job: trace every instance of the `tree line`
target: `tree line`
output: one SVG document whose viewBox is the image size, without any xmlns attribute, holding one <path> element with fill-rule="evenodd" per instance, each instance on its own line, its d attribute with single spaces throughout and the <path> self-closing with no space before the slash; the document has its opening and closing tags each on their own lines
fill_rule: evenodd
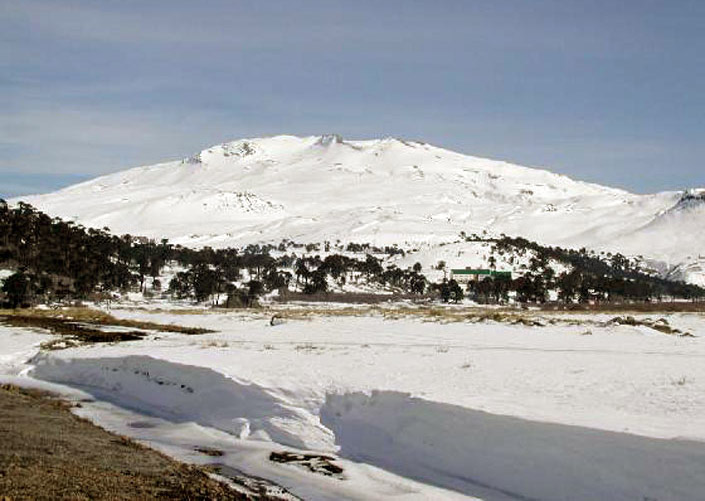
<svg viewBox="0 0 705 501">
<path fill-rule="evenodd" d="M 512 293 L 519 302 L 546 302 L 552 289 L 563 302 L 612 301 L 649 301 L 671 298 L 697 299 L 705 297 L 705 290 L 694 285 L 666 280 L 643 271 L 638 262 L 619 254 L 601 256 L 585 249 L 575 250 L 544 246 L 522 238 L 503 237 L 494 239 L 461 235 L 467 240 L 493 243 L 487 266 L 495 269 L 498 255 L 530 256 L 525 270 L 513 279 L 501 276 L 470 283 L 464 290 L 454 279 L 431 283 L 423 273 L 421 263 L 405 268 L 385 263 L 385 258 L 405 254 L 398 246 L 376 247 L 369 244 L 331 242 L 300 244 L 287 240 L 274 244 L 249 245 L 242 248 L 194 249 L 132 235 L 113 236 L 108 229 L 86 228 L 73 222 L 51 217 L 22 202 L 11 208 L 0 198 L 0 267 L 14 270 L 13 274 L 5 279 L 0 294 L 0 303 L 11 307 L 68 300 L 110 298 L 114 292 L 138 291 L 147 294 L 167 294 L 173 297 L 233 306 L 252 306 L 263 293 L 293 289 L 308 294 L 327 293 L 332 285 L 342 288 L 348 284 L 362 284 L 407 294 L 436 297 L 445 302 L 458 302 L 468 296 L 480 302 L 506 302 Z M 556 274 L 553 267 L 556 262 L 564 264 L 567 271 Z M 164 276 L 171 276 L 169 283 L 160 283 Z M 323 250 L 324 256 L 310 254 Z"/>
<path fill-rule="evenodd" d="M 528 256 L 528 265 L 521 275 L 512 280 L 501 276 L 468 284 L 468 291 L 474 299 L 484 302 L 506 302 L 510 291 L 515 292 L 516 300 L 520 302 L 543 303 L 549 300 L 549 291 L 555 290 L 559 301 L 566 303 L 641 301 L 659 301 L 669 298 L 697 300 L 705 298 L 705 289 L 693 284 L 664 279 L 643 269 L 639 259 L 630 259 L 619 253 L 598 254 L 585 248 L 573 249 L 545 246 L 521 237 L 510 237 L 503 235 L 499 238 L 485 239 L 474 234 L 465 240 L 491 242 L 493 246 L 488 261 L 491 268 L 497 265 L 495 255 Z M 556 275 L 555 262 L 564 265 L 566 270 Z"/>
<path fill-rule="evenodd" d="M 264 293 L 289 287 L 294 279 L 304 293 L 312 294 L 328 291 L 330 280 L 341 285 L 352 280 L 392 287 L 400 291 L 421 294 L 426 290 L 427 279 L 421 274 L 420 263 L 404 271 L 393 265 L 383 266 L 383 260 L 368 253 L 363 260 L 340 254 L 329 254 L 326 258 L 285 253 L 289 248 L 311 251 L 320 250 L 321 244 L 299 244 L 286 240 L 279 244 L 249 245 L 243 248 L 213 249 L 209 247 L 194 249 L 171 244 L 165 239 L 158 242 L 139 236 L 111 234 L 108 228 L 96 229 L 49 216 L 22 201 L 12 208 L 4 200 L 0 200 L 0 266 L 16 270 L 3 284 L 1 301 L 10 307 L 74 299 L 100 299 L 118 291 L 165 292 L 179 298 L 187 298 L 219 304 L 224 297 L 231 306 L 250 306 Z M 402 253 L 396 246 L 377 248 L 364 244 L 362 248 L 391 255 Z M 167 264 L 176 270 L 168 284 L 161 284 L 160 279 Z M 324 251 L 344 247 L 339 243 L 323 242 Z M 271 254 L 279 250 L 278 258 Z"/>
</svg>

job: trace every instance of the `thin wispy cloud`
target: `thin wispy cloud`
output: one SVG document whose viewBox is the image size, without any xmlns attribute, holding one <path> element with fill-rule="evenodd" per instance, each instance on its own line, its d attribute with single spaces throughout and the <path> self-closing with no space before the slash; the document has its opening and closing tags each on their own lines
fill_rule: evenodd
<svg viewBox="0 0 705 501">
<path fill-rule="evenodd" d="M 187 155 L 218 142 L 239 137 L 281 133 L 304 134 L 335 132 L 358 138 L 394 135 L 421 139 L 471 154 L 545 167 L 574 177 L 644 192 L 705 184 L 702 171 L 705 68 L 704 3 L 693 1 L 559 1 L 555 0 L 479 2 L 452 0 L 437 2 L 225 1 L 111 2 L 0 1 L 0 188 L 22 173 L 60 173 L 89 176 Z"/>
</svg>

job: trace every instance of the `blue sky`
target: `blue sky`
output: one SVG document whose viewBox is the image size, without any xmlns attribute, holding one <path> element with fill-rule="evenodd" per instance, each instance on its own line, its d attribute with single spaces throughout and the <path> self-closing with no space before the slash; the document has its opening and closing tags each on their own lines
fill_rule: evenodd
<svg viewBox="0 0 705 501">
<path fill-rule="evenodd" d="M 392 136 L 423 140 L 466 153 L 544 167 L 577 178 L 644 192 L 705 185 L 705 3 L 701 0 L 595 0 L 277 1 L 133 1 L 129 0 L 75 1 L 0 0 L 0 197 L 47 191 L 91 177 L 135 166 L 187 156 L 210 145 L 237 138 L 284 133 L 304 135 L 336 132 L 353 139 Z"/>
</svg>

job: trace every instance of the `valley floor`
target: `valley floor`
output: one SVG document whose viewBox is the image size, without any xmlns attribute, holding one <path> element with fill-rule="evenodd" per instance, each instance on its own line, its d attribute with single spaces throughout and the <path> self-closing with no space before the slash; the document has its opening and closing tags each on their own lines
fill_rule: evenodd
<svg viewBox="0 0 705 501">
<path fill-rule="evenodd" d="M 629 321 L 616 321 L 611 314 L 531 312 L 516 316 L 466 314 L 462 308 L 420 313 L 407 309 L 331 309 L 300 306 L 273 312 L 194 312 L 135 309 L 112 309 L 117 318 L 209 328 L 217 332 L 197 336 L 156 332 L 140 340 L 37 352 L 39 343 L 51 337 L 27 329 L 0 327 L 0 370 L 6 380 L 88 395 L 95 400 L 75 412 L 187 462 L 219 464 L 224 474 L 243 474 L 270 479 L 305 499 L 446 499 L 474 497 L 484 499 L 700 499 L 705 491 L 705 315 L 692 313 L 636 314 Z M 270 460 L 272 453 L 303 454 L 285 463 Z"/>
</svg>

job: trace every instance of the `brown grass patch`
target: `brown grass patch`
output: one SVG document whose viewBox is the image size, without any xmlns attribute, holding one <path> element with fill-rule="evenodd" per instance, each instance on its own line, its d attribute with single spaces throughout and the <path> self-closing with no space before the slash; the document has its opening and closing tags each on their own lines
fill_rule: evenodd
<svg viewBox="0 0 705 501">
<path fill-rule="evenodd" d="M 70 404 L 51 398 L 42 393 L 10 386 L 1 386 L 0 392 L 0 499 L 28 499 L 37 500 L 70 499 L 122 500 L 143 499 L 236 500 L 251 499 L 210 478 L 204 469 L 180 463 L 156 451 L 141 445 L 125 437 L 110 433 L 70 413 Z"/>
<path fill-rule="evenodd" d="M 104 312 L 87 308 L 68 308 L 59 310 L 21 309 L 15 310 L 0 310 L 0 323 L 15 327 L 43 329 L 66 338 L 45 343 L 44 349 L 61 349 L 83 343 L 97 343 L 129 341 L 143 339 L 149 331 L 172 332 L 193 335 L 215 332 L 208 329 L 125 319 L 118 319 Z M 100 326 L 117 327 L 123 327 L 130 330 L 104 331 Z"/>
<path fill-rule="evenodd" d="M 542 305 L 540 310 L 550 312 L 548 311 L 579 313 L 658 313 L 705 313 L 705 301 L 680 301 L 678 302 L 627 303 L 572 304 L 555 303 Z"/>
<path fill-rule="evenodd" d="M 0 322 L 14 327 L 33 328 L 40 328 L 62 336 L 67 336 L 79 341 L 87 343 L 115 342 L 137 340 L 142 338 L 145 334 L 139 331 L 117 332 L 104 332 L 98 329 L 61 318 L 44 317 L 38 316 L 12 315 L 10 316 L 0 317 Z"/>
<path fill-rule="evenodd" d="M 565 311 L 527 310 L 507 307 L 489 309 L 481 307 L 469 307 L 396 304 L 389 306 L 377 305 L 349 306 L 345 307 L 305 305 L 294 307 L 270 307 L 260 312 L 262 316 L 277 317 L 283 323 L 292 320 L 310 320 L 320 317 L 366 317 L 377 316 L 387 320 L 416 319 L 423 322 L 440 323 L 495 323 L 531 327 L 543 327 L 556 325 L 567 326 L 586 326 L 607 327 L 611 325 L 627 325 L 647 327 L 665 334 L 687 337 L 693 335 L 670 326 L 665 318 L 654 320 L 647 318 L 636 319 L 631 316 L 618 316 L 606 321 L 581 317 L 581 315 L 570 316 L 570 313 L 595 313 L 588 310 L 574 312 Z"/>
<path fill-rule="evenodd" d="M 368 304 L 363 306 L 323 306 L 303 305 L 295 307 L 271 307 L 259 313 L 264 317 L 277 318 L 284 322 L 291 320 L 309 320 L 319 317 L 380 317 L 386 320 L 415 319 L 428 322 L 441 323 L 477 323 L 492 322 L 531 326 L 543 326 L 547 322 L 538 319 L 522 310 L 510 309 L 487 309 L 479 307 L 466 307 L 395 304 L 390 306 Z"/>
<path fill-rule="evenodd" d="M 211 333 L 216 331 L 203 328 L 182 326 L 174 324 L 162 324 L 154 322 L 125 319 L 119 319 L 105 312 L 89 308 L 67 308 L 55 310 L 34 309 L 0 310 L 0 317 L 17 317 L 47 319 L 57 319 L 69 322 L 77 322 L 96 325 L 115 326 L 164 332 L 172 332 L 193 335 Z"/>
</svg>

